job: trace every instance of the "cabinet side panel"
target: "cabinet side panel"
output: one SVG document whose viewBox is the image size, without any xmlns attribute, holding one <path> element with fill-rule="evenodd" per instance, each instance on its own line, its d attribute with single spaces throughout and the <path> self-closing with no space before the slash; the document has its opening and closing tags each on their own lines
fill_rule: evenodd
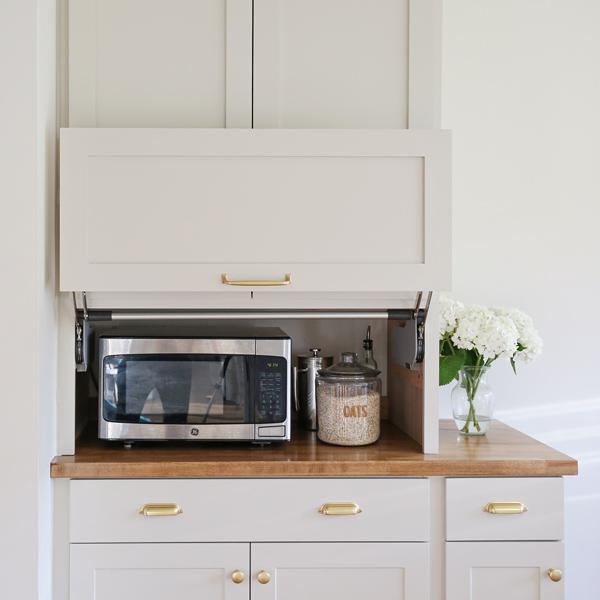
<svg viewBox="0 0 600 600">
<path fill-rule="evenodd" d="M 389 418 L 394 424 L 422 446 L 424 437 L 423 424 L 423 370 L 411 370 L 394 362 L 392 355 L 392 348 L 393 328 L 406 326 L 407 321 L 388 321 L 388 386 Z"/>
<path fill-rule="evenodd" d="M 59 325 L 58 334 L 58 354 L 57 397 L 57 454 L 62 455 L 72 455 L 75 451 L 76 412 L 75 403 L 76 394 L 75 385 L 76 374 L 75 357 L 75 324 L 73 302 L 71 294 L 61 293 L 58 300 Z"/>
<path fill-rule="evenodd" d="M 428 454 L 439 454 L 439 357 L 438 353 L 439 339 L 439 293 L 434 291 L 426 320 L 424 336 L 425 347 L 423 367 L 423 453 Z"/>
</svg>

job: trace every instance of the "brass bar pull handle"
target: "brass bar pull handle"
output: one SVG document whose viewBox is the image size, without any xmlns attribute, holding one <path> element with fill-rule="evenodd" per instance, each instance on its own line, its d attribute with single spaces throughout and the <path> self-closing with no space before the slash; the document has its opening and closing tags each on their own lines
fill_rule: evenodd
<svg viewBox="0 0 600 600">
<path fill-rule="evenodd" d="M 518 502 L 489 502 L 482 510 L 491 514 L 521 514 L 527 511 L 527 509 L 522 503 Z"/>
<path fill-rule="evenodd" d="M 175 516 L 182 513 L 183 511 L 177 504 L 171 503 L 161 503 L 157 504 L 146 504 L 139 510 L 139 514 L 146 516 Z"/>
<path fill-rule="evenodd" d="M 248 280 L 230 281 L 225 273 L 222 276 L 222 283 L 227 285 L 248 286 L 274 286 L 287 285 L 291 283 L 291 274 L 286 274 L 284 280 Z"/>
<path fill-rule="evenodd" d="M 325 515 L 355 515 L 362 512 L 362 510 L 357 504 L 353 503 L 325 503 L 320 507 L 318 512 Z"/>
</svg>

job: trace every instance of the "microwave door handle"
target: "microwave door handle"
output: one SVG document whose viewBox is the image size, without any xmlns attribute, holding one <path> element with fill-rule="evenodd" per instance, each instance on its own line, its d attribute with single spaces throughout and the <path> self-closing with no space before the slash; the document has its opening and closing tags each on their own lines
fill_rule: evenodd
<svg viewBox="0 0 600 600">
<path fill-rule="evenodd" d="M 293 367 L 292 371 L 293 379 L 294 400 L 295 410 L 297 411 L 299 410 L 298 405 L 298 399 L 297 378 L 297 367 Z"/>
</svg>

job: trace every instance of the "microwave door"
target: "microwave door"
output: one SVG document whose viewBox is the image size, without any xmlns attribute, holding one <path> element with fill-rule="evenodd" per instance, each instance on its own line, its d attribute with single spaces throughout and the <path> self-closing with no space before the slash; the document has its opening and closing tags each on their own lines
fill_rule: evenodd
<svg viewBox="0 0 600 600">
<path fill-rule="evenodd" d="M 189 423 L 197 423 L 201 425 L 251 423 L 250 418 L 253 413 L 251 403 L 251 383 L 250 378 L 252 357 L 235 355 L 212 357 L 216 360 L 198 361 L 195 365 L 195 373 L 193 377 Z"/>
<path fill-rule="evenodd" d="M 194 424 L 201 425 L 250 423 L 253 410 L 251 403 L 250 362 L 254 357 L 223 355 L 186 355 L 168 356 L 126 355 L 106 357 L 104 363 L 103 417 L 106 421 L 148 424 Z"/>
<path fill-rule="evenodd" d="M 176 361 L 162 360 L 142 355 L 135 355 L 124 357 L 108 357 L 105 361 L 104 381 L 105 385 L 104 402 L 105 410 L 104 419 L 130 423 L 183 423 L 187 421 L 191 384 L 191 363 L 187 361 Z M 111 390 L 114 400 L 110 402 Z"/>
</svg>

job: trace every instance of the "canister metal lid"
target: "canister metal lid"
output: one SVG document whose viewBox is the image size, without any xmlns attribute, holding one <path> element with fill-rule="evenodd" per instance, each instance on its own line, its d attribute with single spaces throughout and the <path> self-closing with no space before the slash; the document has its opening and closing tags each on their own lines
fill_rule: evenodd
<svg viewBox="0 0 600 600">
<path fill-rule="evenodd" d="M 382 372 L 358 363 L 358 357 L 356 353 L 352 352 L 345 352 L 340 355 L 340 361 L 339 363 L 325 369 L 320 369 L 318 372 L 319 375 L 325 377 L 341 377 L 364 378 L 372 378 L 377 376 Z"/>
</svg>

